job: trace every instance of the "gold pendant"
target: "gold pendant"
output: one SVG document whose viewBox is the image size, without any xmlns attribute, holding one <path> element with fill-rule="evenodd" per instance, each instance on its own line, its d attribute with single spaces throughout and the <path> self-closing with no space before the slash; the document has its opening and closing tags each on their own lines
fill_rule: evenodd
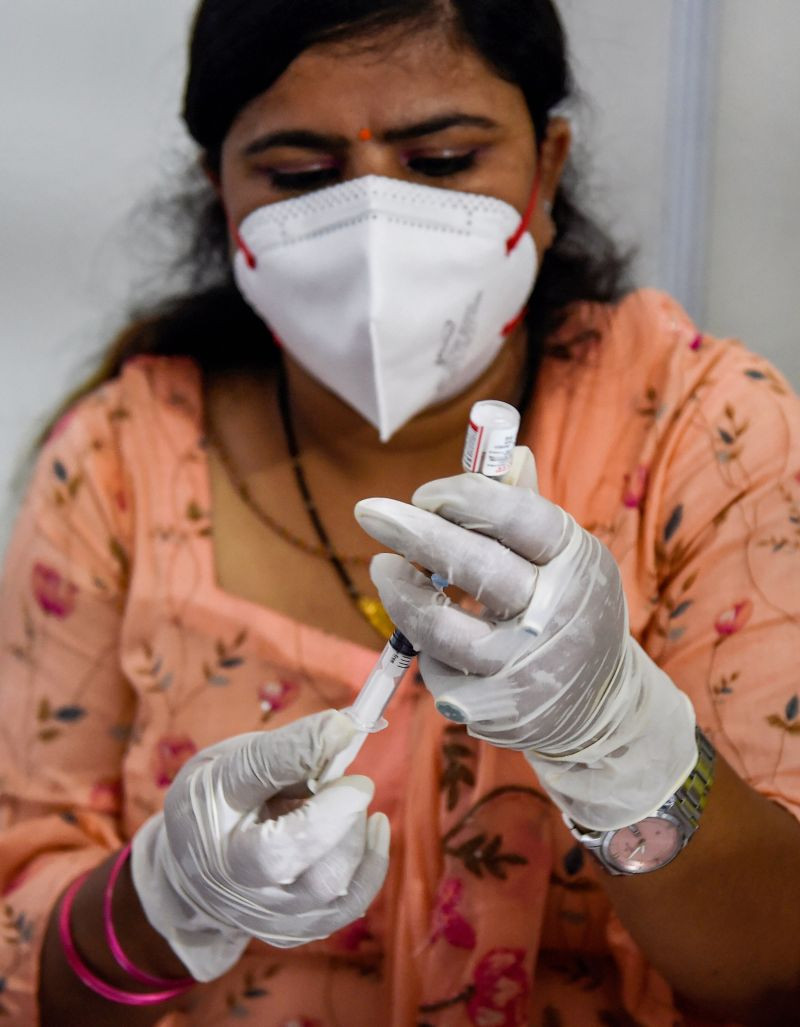
<svg viewBox="0 0 800 1027">
<path fill-rule="evenodd" d="M 360 595 L 357 600 L 358 609 L 362 615 L 379 635 L 387 641 L 394 632 L 395 628 L 380 600 Z"/>
</svg>

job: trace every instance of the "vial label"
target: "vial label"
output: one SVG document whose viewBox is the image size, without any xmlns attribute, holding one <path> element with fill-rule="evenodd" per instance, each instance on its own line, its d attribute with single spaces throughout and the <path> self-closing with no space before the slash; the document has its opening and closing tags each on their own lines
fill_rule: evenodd
<svg viewBox="0 0 800 1027">
<path fill-rule="evenodd" d="M 494 477 L 502 476 L 510 471 L 513 457 L 513 452 L 516 440 L 516 432 L 505 429 L 497 429 L 488 434 L 483 464 L 482 473 Z"/>
<path fill-rule="evenodd" d="M 510 471 L 516 439 L 516 431 L 506 427 L 493 429 L 487 429 L 470 422 L 466 440 L 463 458 L 463 466 L 465 470 L 493 477 L 501 477 Z"/>
<path fill-rule="evenodd" d="M 462 465 L 465 471 L 478 472 L 478 465 L 481 447 L 480 444 L 484 429 L 480 427 L 470 420 L 465 441 L 465 446 L 462 458 Z"/>
</svg>

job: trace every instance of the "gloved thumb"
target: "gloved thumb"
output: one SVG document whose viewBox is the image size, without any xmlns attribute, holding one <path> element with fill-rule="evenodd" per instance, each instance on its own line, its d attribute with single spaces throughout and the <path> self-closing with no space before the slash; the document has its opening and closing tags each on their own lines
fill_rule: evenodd
<svg viewBox="0 0 800 1027">
<path fill-rule="evenodd" d="M 290 885 L 300 876 L 347 840 L 353 842 L 358 839 L 357 822 L 362 821 L 362 835 L 351 874 L 363 854 L 363 830 L 366 825 L 365 812 L 374 794 L 374 784 L 369 778 L 352 774 L 329 783 L 300 807 L 275 819 L 260 821 L 254 812 L 243 818 L 231 837 L 228 862 L 232 874 L 242 885 L 258 888 L 270 885 Z"/>
<path fill-rule="evenodd" d="M 330 759 L 349 744 L 357 729 L 350 718 L 335 709 L 302 718 L 279 729 L 249 734 L 228 741 L 241 743 L 228 749 L 221 759 L 217 772 L 226 802 L 236 811 L 247 812 L 257 808 L 266 800 L 285 790 L 317 778 Z"/>
</svg>

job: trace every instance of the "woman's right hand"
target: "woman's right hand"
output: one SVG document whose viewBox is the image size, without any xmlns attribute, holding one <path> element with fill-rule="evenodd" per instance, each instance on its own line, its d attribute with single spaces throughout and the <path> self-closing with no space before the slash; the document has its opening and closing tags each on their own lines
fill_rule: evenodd
<svg viewBox="0 0 800 1027">
<path fill-rule="evenodd" d="M 276 947 L 292 947 L 326 937 L 362 916 L 383 884 L 388 865 L 390 827 L 384 813 L 366 814 L 375 787 L 367 776 L 349 776 L 330 783 L 299 804 L 286 800 L 308 796 L 307 782 L 315 779 L 333 755 L 345 748 L 357 730 L 346 716 L 332 710 L 301 719 L 280 729 L 237 736 L 202 750 L 184 765 L 167 793 L 164 810 L 147 821 L 133 839 L 132 862 L 133 881 L 148 920 L 165 938 L 195 978 L 204 982 L 220 976 L 237 961 L 252 937 Z"/>
</svg>

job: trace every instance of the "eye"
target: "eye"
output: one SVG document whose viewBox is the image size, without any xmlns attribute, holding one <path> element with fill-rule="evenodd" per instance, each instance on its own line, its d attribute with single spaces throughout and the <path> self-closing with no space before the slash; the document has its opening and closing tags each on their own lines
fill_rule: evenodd
<svg viewBox="0 0 800 1027">
<path fill-rule="evenodd" d="M 288 191 L 304 191 L 317 189 L 334 183 L 339 178 L 339 168 L 333 164 L 321 167 L 295 171 L 280 171 L 274 168 L 266 170 L 267 175 L 271 183 L 276 189 Z"/>
<path fill-rule="evenodd" d="M 411 170 L 426 177 L 437 178 L 452 176 L 472 168 L 476 162 L 478 151 L 473 150 L 465 153 L 447 153 L 439 155 L 429 155 L 423 154 L 407 156 L 406 161 L 407 167 Z"/>
</svg>

